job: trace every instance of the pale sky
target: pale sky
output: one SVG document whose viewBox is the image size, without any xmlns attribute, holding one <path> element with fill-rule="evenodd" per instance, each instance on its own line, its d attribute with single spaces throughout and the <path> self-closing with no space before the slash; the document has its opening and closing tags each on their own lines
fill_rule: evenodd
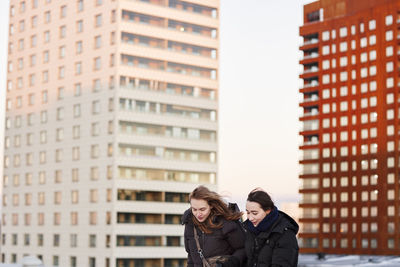
<svg viewBox="0 0 400 267">
<path fill-rule="evenodd" d="M 278 202 L 298 200 L 299 146 L 300 140 L 298 133 L 300 125 L 298 118 L 300 113 L 298 105 L 300 97 L 298 90 L 300 83 L 298 76 L 301 69 L 298 62 L 301 56 L 298 48 L 302 38 L 298 37 L 299 27 L 302 23 L 302 5 L 312 0 L 221 0 L 220 21 L 220 76 L 219 111 L 219 192 L 230 195 L 234 201 L 244 202 L 247 193 L 256 187 L 263 187 Z M 0 108 L 0 153 L 3 148 L 3 138 L 6 76 L 8 20 L 9 0 L 0 0 Z"/>
</svg>

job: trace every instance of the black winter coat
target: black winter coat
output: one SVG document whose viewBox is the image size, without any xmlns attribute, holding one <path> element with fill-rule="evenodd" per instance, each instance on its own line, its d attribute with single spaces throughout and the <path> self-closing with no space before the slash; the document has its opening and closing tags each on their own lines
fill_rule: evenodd
<svg viewBox="0 0 400 267">
<path fill-rule="evenodd" d="M 231 255 L 237 258 L 243 264 L 245 260 L 245 251 L 244 247 L 245 241 L 245 234 L 239 222 L 231 221 L 225 219 L 221 217 L 217 218 L 224 221 L 221 229 L 215 229 L 212 233 L 206 234 L 197 228 L 197 232 L 199 236 L 199 240 L 200 246 L 203 251 L 203 254 L 206 258 L 221 255 Z M 188 254 L 188 260 L 187 267 L 201 267 L 203 266 L 201 258 L 200 258 L 194 237 L 194 225 L 192 219 L 192 214 L 189 208 L 184 214 L 182 218 L 182 222 L 185 226 L 184 235 L 184 240 L 185 248 Z"/>
<path fill-rule="evenodd" d="M 246 233 L 246 238 L 245 247 L 247 258 L 247 267 L 296 267 L 298 260 L 298 245 L 296 237 L 299 227 L 297 223 L 289 216 L 283 212 L 279 211 L 279 216 L 277 220 L 268 231 L 262 232 L 257 235 L 247 230 Z"/>
</svg>

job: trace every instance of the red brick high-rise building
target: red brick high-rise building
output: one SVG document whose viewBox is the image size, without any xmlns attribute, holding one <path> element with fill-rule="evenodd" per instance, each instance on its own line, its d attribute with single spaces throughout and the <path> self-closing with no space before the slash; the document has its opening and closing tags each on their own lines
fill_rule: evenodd
<svg viewBox="0 0 400 267">
<path fill-rule="evenodd" d="M 376 254 L 385 255 L 398 254 L 400 243 L 399 145 L 400 99 L 399 69 L 400 41 L 400 0 L 321 0 L 304 5 L 304 25 L 300 27 L 300 35 L 305 39 L 300 49 L 305 55 L 299 62 L 305 68 L 299 77 L 305 82 L 300 91 L 304 98 L 300 105 L 304 112 L 300 119 L 303 123 L 303 128 L 299 131 L 304 140 L 300 147 L 303 154 L 300 162 L 302 166 L 300 193 L 302 197 L 300 206 L 303 211 L 300 221 L 303 227 L 300 236 L 300 242 L 303 253 L 354 254 Z"/>
</svg>

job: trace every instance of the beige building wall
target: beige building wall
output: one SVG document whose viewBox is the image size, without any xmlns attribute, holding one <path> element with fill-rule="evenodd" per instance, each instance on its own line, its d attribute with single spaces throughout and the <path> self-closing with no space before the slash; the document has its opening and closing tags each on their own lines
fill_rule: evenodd
<svg viewBox="0 0 400 267">
<path fill-rule="evenodd" d="M 183 246 L 183 228 L 180 224 L 180 215 L 188 208 L 187 197 L 197 184 L 205 184 L 215 188 L 218 179 L 217 168 L 218 106 L 219 1 L 137 0 L 76 0 L 72 1 L 40 0 L 11 0 L 7 88 L 3 191 L 2 238 L 1 253 L 3 262 L 18 262 L 26 255 L 32 254 L 40 257 L 47 266 L 185 266 L 186 253 Z"/>
</svg>

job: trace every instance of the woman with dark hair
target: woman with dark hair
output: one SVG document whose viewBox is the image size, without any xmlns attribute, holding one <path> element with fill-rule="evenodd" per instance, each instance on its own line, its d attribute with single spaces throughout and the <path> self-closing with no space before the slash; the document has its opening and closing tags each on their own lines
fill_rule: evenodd
<svg viewBox="0 0 400 267">
<path fill-rule="evenodd" d="M 246 236 L 245 247 L 247 258 L 247 266 L 252 267 L 262 266 L 263 267 L 296 267 L 298 260 L 298 245 L 296 237 L 299 227 L 297 223 L 288 215 L 283 212 L 278 210 L 268 193 L 258 187 L 249 193 L 246 205 L 247 219 L 244 223 L 246 230 Z"/>
<path fill-rule="evenodd" d="M 188 254 L 187 267 L 199 267 L 208 266 L 211 257 L 226 255 L 224 262 L 218 262 L 217 266 L 230 267 L 239 267 L 245 261 L 245 253 L 244 249 L 245 235 L 239 221 L 242 214 L 241 212 L 232 210 L 221 198 L 216 192 L 210 191 L 206 186 L 199 186 L 190 194 L 189 199 L 191 208 L 186 211 L 182 218 L 182 222 L 185 226 L 184 235 L 184 240 L 185 248 Z"/>
</svg>

